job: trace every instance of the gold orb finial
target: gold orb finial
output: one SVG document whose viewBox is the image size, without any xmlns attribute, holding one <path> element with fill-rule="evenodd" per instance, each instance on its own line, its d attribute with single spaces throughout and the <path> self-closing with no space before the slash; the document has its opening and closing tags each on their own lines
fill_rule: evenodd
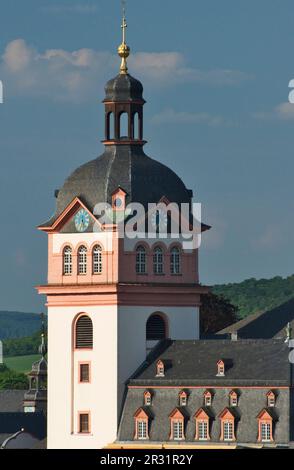
<svg viewBox="0 0 294 470">
<path fill-rule="evenodd" d="M 121 44 L 118 48 L 118 54 L 121 58 L 122 59 L 120 69 L 120 74 L 126 74 L 128 73 L 127 60 L 130 54 L 130 48 L 126 43 L 126 32 L 127 24 L 125 10 L 125 2 L 123 2 L 123 19 L 122 24 L 121 26 L 123 35 Z"/>
</svg>

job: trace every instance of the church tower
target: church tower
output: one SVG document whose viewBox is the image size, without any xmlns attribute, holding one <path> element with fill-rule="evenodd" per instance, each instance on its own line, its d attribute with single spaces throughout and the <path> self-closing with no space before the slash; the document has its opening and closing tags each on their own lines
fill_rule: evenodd
<svg viewBox="0 0 294 470">
<path fill-rule="evenodd" d="M 127 60 L 130 50 L 126 43 L 126 21 L 123 17 L 123 40 L 117 51 L 122 60 L 119 74 L 107 83 L 105 89 L 105 123 L 104 154 L 75 170 L 56 194 L 56 210 L 54 216 L 38 228 L 48 234 L 48 284 L 38 287 L 38 293 L 46 295 L 48 311 L 48 448 L 102 448 L 116 439 L 126 381 L 146 358 L 146 354 L 162 339 L 198 339 L 200 294 L 206 290 L 198 282 L 198 249 L 183 250 L 181 237 L 161 239 L 144 236 L 133 238 L 119 237 L 118 220 L 128 221 L 130 203 L 139 203 L 148 214 L 149 204 L 171 203 L 191 205 L 192 193 L 173 171 L 144 153 L 143 118 L 144 97 L 142 84 L 128 73 Z M 151 215 L 156 234 L 159 225 L 169 225 L 170 216 L 162 215 L 159 210 Z M 106 211 L 112 220 L 108 223 L 102 222 L 96 206 L 107 203 Z M 202 224 L 202 230 L 210 228 Z"/>
</svg>

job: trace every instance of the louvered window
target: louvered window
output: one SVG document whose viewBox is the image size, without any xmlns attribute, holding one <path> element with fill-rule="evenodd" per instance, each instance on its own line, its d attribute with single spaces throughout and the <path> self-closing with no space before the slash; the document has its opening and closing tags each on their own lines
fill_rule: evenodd
<svg viewBox="0 0 294 470">
<path fill-rule="evenodd" d="M 85 348 L 88 349 L 92 349 L 93 347 L 93 326 L 92 321 L 88 316 L 84 315 L 77 320 L 76 325 L 75 346 L 77 349 L 81 349 Z"/>
<path fill-rule="evenodd" d="M 148 318 L 146 329 L 146 340 L 158 340 L 165 339 L 166 337 L 166 333 L 165 322 L 161 315 L 155 314 Z"/>
</svg>

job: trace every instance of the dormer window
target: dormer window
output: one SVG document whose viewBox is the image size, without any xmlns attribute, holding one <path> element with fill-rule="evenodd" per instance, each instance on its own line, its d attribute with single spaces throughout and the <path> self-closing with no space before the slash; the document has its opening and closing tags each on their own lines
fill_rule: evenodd
<svg viewBox="0 0 294 470">
<path fill-rule="evenodd" d="M 114 211 L 124 211 L 125 209 L 125 201 L 126 193 L 123 189 L 119 188 L 112 194 L 112 207 Z"/>
<path fill-rule="evenodd" d="M 156 376 L 159 377 L 164 377 L 165 374 L 165 370 L 163 362 L 160 360 L 159 360 L 156 365 Z"/>
<path fill-rule="evenodd" d="M 219 360 L 217 363 L 217 376 L 224 376 L 225 374 L 225 365 L 223 360 Z"/>
<path fill-rule="evenodd" d="M 276 397 L 273 391 L 269 391 L 267 394 L 267 406 L 269 407 L 273 407 L 275 406 L 276 398 Z"/>
<path fill-rule="evenodd" d="M 207 389 L 204 393 L 204 405 L 208 407 L 209 406 L 211 406 L 212 402 L 212 395 L 210 391 L 208 390 Z"/>
<path fill-rule="evenodd" d="M 236 391 L 234 390 L 232 390 L 229 395 L 230 402 L 230 406 L 233 407 L 237 406 L 238 404 L 238 395 Z"/>
<path fill-rule="evenodd" d="M 187 393 L 185 391 L 181 391 L 179 394 L 179 405 L 182 406 L 186 406 L 187 404 Z"/>
<path fill-rule="evenodd" d="M 144 396 L 144 405 L 147 406 L 151 406 L 152 402 L 152 399 L 150 391 L 145 391 Z"/>
</svg>

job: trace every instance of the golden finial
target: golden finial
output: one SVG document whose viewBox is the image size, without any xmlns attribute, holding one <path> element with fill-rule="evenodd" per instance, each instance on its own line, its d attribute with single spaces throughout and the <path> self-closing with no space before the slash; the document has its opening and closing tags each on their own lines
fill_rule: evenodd
<svg viewBox="0 0 294 470">
<path fill-rule="evenodd" d="M 127 24 L 125 10 L 125 0 L 123 0 L 122 5 L 123 3 L 123 19 L 121 29 L 122 27 L 122 39 L 123 39 L 121 44 L 118 48 L 118 54 L 121 58 L 122 59 L 120 69 L 120 74 L 126 74 L 128 73 L 127 60 L 130 54 L 130 49 L 128 45 L 127 47 L 126 40 L 126 32 Z"/>
</svg>

